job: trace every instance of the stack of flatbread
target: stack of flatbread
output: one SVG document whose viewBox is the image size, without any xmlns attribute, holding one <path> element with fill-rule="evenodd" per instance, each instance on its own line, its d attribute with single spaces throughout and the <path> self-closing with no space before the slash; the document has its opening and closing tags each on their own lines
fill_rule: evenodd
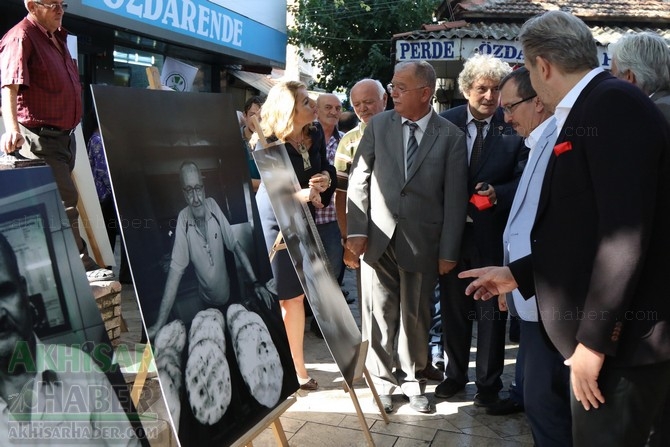
<svg viewBox="0 0 670 447">
<path fill-rule="evenodd" d="M 242 378 L 253 397 L 261 404 L 269 408 L 273 407 L 279 402 L 283 381 L 283 370 L 278 352 L 272 340 L 266 325 L 259 315 L 247 310 L 244 306 L 237 304 L 231 304 L 227 311 L 227 324 Z"/>
<path fill-rule="evenodd" d="M 186 332 L 184 324 L 179 320 L 175 320 L 160 329 L 155 338 L 154 345 L 154 355 L 159 376 L 160 383 L 171 415 L 176 432 L 178 433 L 181 407 L 180 396 L 183 384 L 182 369 L 182 352 L 185 346 L 186 340 Z"/>
<path fill-rule="evenodd" d="M 208 309 L 200 312 L 193 319 L 189 333 L 189 353 L 185 371 L 186 379 L 186 387 L 191 408 L 196 419 L 203 424 L 212 425 L 219 421 L 226 412 L 231 401 L 232 393 L 231 380 L 229 367 L 225 354 L 226 345 L 225 336 L 225 321 L 222 313 L 216 309 Z"/>
</svg>

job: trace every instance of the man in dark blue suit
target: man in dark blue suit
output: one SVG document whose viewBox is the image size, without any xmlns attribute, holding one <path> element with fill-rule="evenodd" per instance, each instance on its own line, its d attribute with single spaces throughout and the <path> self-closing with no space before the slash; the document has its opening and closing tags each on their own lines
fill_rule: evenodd
<svg viewBox="0 0 670 447">
<path fill-rule="evenodd" d="M 473 321 L 478 321 L 477 340 L 475 405 L 487 407 L 497 402 L 502 385 L 501 376 L 504 364 L 505 333 L 507 313 L 499 310 L 497 299 L 483 302 L 470 299 L 464 293 L 468 282 L 457 277 L 459 271 L 503 261 L 502 235 L 517 186 L 528 156 L 528 151 L 521 138 L 505 123 L 502 111 L 499 107 L 499 82 L 512 70 L 505 62 L 487 55 L 477 55 L 466 62 L 458 80 L 460 90 L 468 100 L 468 104 L 448 110 L 441 115 L 462 129 L 467 136 L 469 166 L 468 187 L 471 198 L 461 248 L 460 258 L 455 269 L 440 278 L 440 300 L 445 351 L 446 379 L 436 387 L 435 396 L 439 398 L 449 398 L 463 389 L 468 381 L 468 371 Z"/>
<path fill-rule="evenodd" d="M 596 45 L 590 29 L 579 19 L 563 11 L 551 11 L 525 22 L 519 35 L 533 86 L 543 103 L 554 111 L 558 136 L 547 163 L 530 238 L 531 254 L 511 262 L 507 267 L 489 267 L 461 273 L 461 277 L 478 277 L 466 290 L 479 300 L 517 289 L 525 299 L 535 294 L 543 328 L 570 368 L 573 445 L 578 446 L 643 446 L 670 392 L 670 303 L 666 278 L 670 269 L 670 206 L 670 127 L 648 96 L 631 84 L 615 78 L 600 68 Z"/>
</svg>

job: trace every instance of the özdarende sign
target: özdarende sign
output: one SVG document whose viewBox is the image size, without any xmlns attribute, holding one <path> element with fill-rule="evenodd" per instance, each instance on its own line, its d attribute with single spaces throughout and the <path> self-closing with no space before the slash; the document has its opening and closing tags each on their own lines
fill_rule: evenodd
<svg viewBox="0 0 670 447">
<path fill-rule="evenodd" d="M 465 60 L 477 53 L 492 55 L 510 63 L 524 63 L 524 57 L 522 47 L 519 41 L 461 38 L 444 38 L 440 39 L 408 40 L 396 40 L 396 61 L 420 60 L 433 61 L 448 61 Z M 606 47 L 598 46 L 598 57 L 602 67 L 610 68 L 610 60 Z"/>
<path fill-rule="evenodd" d="M 236 13 L 207 0 L 82 0 L 83 5 L 117 15 L 146 25 L 150 25 L 218 45 L 285 63 L 286 34 Z"/>
</svg>

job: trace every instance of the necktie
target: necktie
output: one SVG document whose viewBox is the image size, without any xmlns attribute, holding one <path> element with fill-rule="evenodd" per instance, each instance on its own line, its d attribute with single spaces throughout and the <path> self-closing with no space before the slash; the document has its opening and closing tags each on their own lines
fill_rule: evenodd
<svg viewBox="0 0 670 447">
<path fill-rule="evenodd" d="M 407 121 L 404 123 L 408 125 L 410 134 L 407 146 L 407 162 L 406 160 L 407 172 L 409 173 L 411 167 L 418 149 L 418 143 L 414 134 L 418 126 L 415 122 Z"/>
<path fill-rule="evenodd" d="M 476 127 L 476 136 L 473 145 L 470 160 L 469 170 L 471 175 L 474 175 L 478 166 L 483 146 L 483 128 L 487 125 L 486 121 L 481 121 L 474 119 L 473 120 Z"/>
</svg>

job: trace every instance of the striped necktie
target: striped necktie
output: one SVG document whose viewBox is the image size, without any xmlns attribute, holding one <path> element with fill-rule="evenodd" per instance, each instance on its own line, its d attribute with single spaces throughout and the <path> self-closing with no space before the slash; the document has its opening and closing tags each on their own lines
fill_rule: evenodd
<svg viewBox="0 0 670 447">
<path fill-rule="evenodd" d="M 409 128 L 409 137 L 407 145 L 407 161 L 406 159 L 407 172 L 409 173 L 417 152 L 418 150 L 418 143 L 414 134 L 419 125 L 414 122 L 406 121 L 405 123 Z"/>
</svg>

